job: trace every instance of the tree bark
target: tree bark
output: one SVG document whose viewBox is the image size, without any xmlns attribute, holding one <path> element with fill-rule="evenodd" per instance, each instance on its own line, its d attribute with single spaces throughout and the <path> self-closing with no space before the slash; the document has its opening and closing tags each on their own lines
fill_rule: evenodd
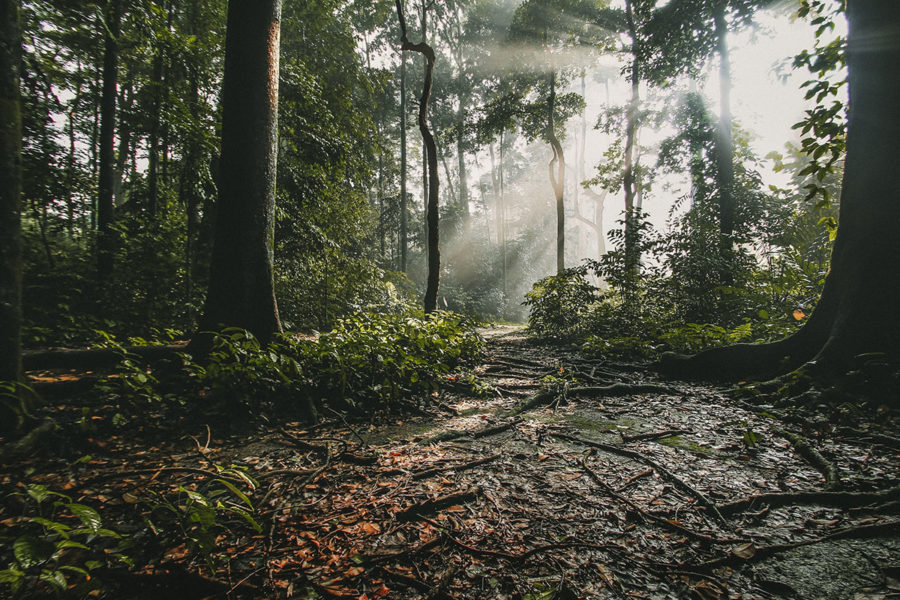
<svg viewBox="0 0 900 600">
<path fill-rule="evenodd" d="M 112 273 L 114 257 L 114 238 L 111 229 L 115 214 L 114 202 L 115 180 L 114 149 L 114 137 L 116 125 L 116 116 L 119 46 L 118 42 L 121 18 L 121 0 L 110 0 L 106 11 L 105 40 L 100 111 L 97 223 L 99 233 L 98 238 L 98 275 L 101 281 L 105 281 Z"/>
<path fill-rule="evenodd" d="M 405 18 L 400 0 L 395 0 L 401 31 L 402 50 L 421 53 L 426 61 L 424 84 L 419 106 L 418 123 L 426 152 L 428 170 L 428 189 L 426 213 L 427 229 L 427 254 L 428 270 L 426 290 L 424 300 L 424 308 L 426 315 L 436 311 L 440 274 L 439 223 L 438 205 L 439 199 L 438 160 L 435 141 L 428 125 L 428 108 L 433 82 L 433 72 L 435 60 L 435 53 L 427 43 L 412 44 L 408 38 Z"/>
<path fill-rule="evenodd" d="M 21 350 L 20 335 L 22 311 L 21 298 L 22 277 L 21 262 L 22 258 L 20 205 L 21 187 L 21 111 L 19 79 L 22 44 L 18 18 L 19 0 L 1 0 L 0 5 L 0 381 L 18 381 L 21 376 Z M 11 419 L 4 419 L 11 424 Z"/>
<path fill-rule="evenodd" d="M 274 291 L 273 257 L 275 190 L 276 177 L 281 0 L 229 0 L 227 23 L 225 69 L 222 97 L 223 116 L 222 129 L 221 178 L 209 288 L 200 329 L 206 331 L 233 326 L 247 329 L 263 343 L 268 343 L 281 328 Z"/>
<path fill-rule="evenodd" d="M 551 69 L 550 80 L 550 95 L 548 105 L 547 138 L 551 146 L 553 156 L 549 164 L 549 174 L 555 197 L 557 218 L 557 273 L 561 274 L 565 269 L 565 216 L 564 207 L 565 173 L 566 164 L 562 146 L 557 137 L 555 131 L 556 72 Z"/>
<path fill-rule="evenodd" d="M 884 0 L 851 0 L 847 3 L 849 104 L 847 148 L 839 218 L 840 225 L 823 294 L 807 323 L 794 335 L 773 344 L 739 345 L 707 351 L 692 357 L 664 355 L 660 368 L 671 375 L 704 378 L 735 378 L 750 375 L 770 375 L 795 369 L 808 361 L 811 371 L 834 377 L 852 368 L 856 356 L 865 353 L 883 353 L 893 360 L 900 358 L 900 281 L 897 274 L 900 267 L 900 187 L 892 174 L 900 169 L 895 140 L 900 139 L 900 12 L 900 3 Z"/>
</svg>

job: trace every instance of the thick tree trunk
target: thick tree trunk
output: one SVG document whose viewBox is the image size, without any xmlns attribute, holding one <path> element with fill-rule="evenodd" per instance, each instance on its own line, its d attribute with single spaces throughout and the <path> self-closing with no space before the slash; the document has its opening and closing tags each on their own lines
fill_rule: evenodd
<svg viewBox="0 0 900 600">
<path fill-rule="evenodd" d="M 17 381 L 21 375 L 21 354 L 20 333 L 22 312 L 21 299 L 21 223 L 20 219 L 21 171 L 21 111 L 19 81 L 21 53 L 21 41 L 18 18 L 19 0 L 1 0 L 0 5 L 0 381 Z M 5 423 L 12 423 L 7 417 Z"/>
<path fill-rule="evenodd" d="M 114 239 L 111 228 L 114 218 L 115 167 L 114 162 L 114 136 L 116 125 L 116 112 L 119 46 L 118 41 L 121 17 L 121 0 L 110 0 L 106 12 L 105 41 L 100 112 L 97 218 L 98 234 L 98 274 L 101 280 L 106 280 L 112 272 L 114 256 Z"/>
<path fill-rule="evenodd" d="M 847 152 L 842 190 L 838 233 L 822 298 L 805 326 L 790 338 L 771 344 L 733 346 L 708 351 L 692 357 L 666 355 L 661 365 L 662 371 L 679 376 L 714 378 L 734 378 L 752 374 L 769 375 L 788 371 L 810 361 L 812 369 L 835 376 L 850 369 L 856 356 L 865 353 L 885 353 L 896 361 L 900 356 L 900 280 L 897 273 L 900 268 L 900 185 L 892 174 L 900 169 L 896 143 L 900 135 L 900 3 L 886 0 L 849 0 L 846 8 L 849 24 L 848 43 L 849 105 Z"/>
<path fill-rule="evenodd" d="M 731 266 L 733 259 L 733 239 L 735 216 L 734 177 L 734 148 L 730 102 L 731 82 L 730 60 L 727 39 L 727 25 L 725 17 L 725 2 L 719 2 L 714 11 L 714 20 L 720 66 L 720 115 L 716 141 L 717 174 L 719 191 L 720 250 L 724 267 L 721 275 L 722 283 L 730 286 L 733 282 L 733 274 Z"/>
<path fill-rule="evenodd" d="M 223 106 L 221 176 L 209 289 L 200 326 L 201 331 L 217 330 L 225 325 L 246 328 L 263 343 L 268 343 L 281 328 L 274 291 L 273 268 L 274 218 L 276 172 L 281 0 L 230 0 L 228 8 L 225 67 L 222 101 Z"/>
<path fill-rule="evenodd" d="M 557 217 L 557 273 L 561 274 L 565 269 L 565 213 L 564 208 L 565 174 L 566 163 L 562 147 L 556 135 L 555 128 L 556 75 L 554 70 L 550 73 L 550 96 L 548 104 L 547 138 L 551 146 L 553 156 L 549 164 L 549 174 L 552 187 L 554 191 Z"/>
<path fill-rule="evenodd" d="M 396 7 L 401 27 L 402 50 L 421 53 L 425 59 L 426 63 L 423 91 L 420 100 L 418 116 L 418 123 L 426 153 L 428 180 L 428 188 L 426 212 L 427 232 L 427 255 L 428 269 L 426 290 L 424 300 L 424 308 L 426 315 L 436 311 L 440 274 L 439 221 L 439 195 L 438 160 L 435 140 L 428 126 L 428 107 L 432 89 L 435 54 L 432 48 L 426 43 L 412 44 L 408 39 L 406 22 L 400 0 L 395 0 Z M 423 30 L 425 21 L 423 15 Z"/>
</svg>

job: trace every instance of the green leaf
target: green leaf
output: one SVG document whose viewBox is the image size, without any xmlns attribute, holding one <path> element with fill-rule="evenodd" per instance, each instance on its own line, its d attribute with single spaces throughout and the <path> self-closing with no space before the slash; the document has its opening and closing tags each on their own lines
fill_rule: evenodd
<svg viewBox="0 0 900 600">
<path fill-rule="evenodd" d="M 234 494 L 245 504 L 252 510 L 254 509 L 252 503 L 248 497 L 234 485 L 226 480 L 222 479 L 218 479 L 214 480 L 226 487 Z"/>
<path fill-rule="evenodd" d="M 102 524 L 102 520 L 99 513 L 94 509 L 86 505 L 73 503 L 69 505 L 70 511 L 78 517 L 86 527 L 87 527 L 94 533 L 98 532 Z"/>
<path fill-rule="evenodd" d="M 48 583 L 59 591 L 65 590 L 67 586 L 67 582 L 63 573 L 58 570 L 52 570 L 44 569 L 39 578 Z"/>
<path fill-rule="evenodd" d="M 27 569 L 40 564 L 51 558 L 56 549 L 54 543 L 28 535 L 17 538 L 13 544 L 13 552 L 16 559 L 20 566 Z"/>
</svg>

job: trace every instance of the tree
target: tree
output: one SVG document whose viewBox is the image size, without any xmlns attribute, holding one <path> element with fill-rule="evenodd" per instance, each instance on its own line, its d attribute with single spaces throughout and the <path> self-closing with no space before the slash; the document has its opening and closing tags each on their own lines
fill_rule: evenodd
<svg viewBox="0 0 900 600">
<path fill-rule="evenodd" d="M 654 13 L 644 24 L 646 40 L 639 48 L 648 77 L 660 83 L 680 74 L 695 74 L 702 63 L 715 54 L 719 61 L 720 95 L 720 109 L 716 143 L 716 156 L 720 235 L 719 248 L 724 264 L 728 265 L 734 254 L 735 194 L 734 147 L 730 101 L 731 82 L 730 55 L 727 39 L 730 18 L 731 30 L 749 24 L 755 10 L 761 4 L 760 0 L 675 0 Z M 725 267 L 719 275 L 723 284 L 731 285 L 733 278 L 730 270 Z"/>
<path fill-rule="evenodd" d="M 900 116 L 896 109 L 900 102 L 900 4 L 889 0 L 848 0 L 846 11 L 849 26 L 847 54 L 849 95 L 847 148 L 837 236 L 832 255 L 831 267 L 819 302 L 806 324 L 794 335 L 772 344 L 738 345 L 712 350 L 690 357 L 667 354 L 660 365 L 664 371 L 673 375 L 739 377 L 749 374 L 771 374 L 799 368 L 807 362 L 810 373 L 820 376 L 845 374 L 861 354 L 883 353 L 895 361 L 900 355 L 900 316 L 896 309 L 900 300 L 900 241 L 895 232 L 900 225 L 900 193 L 892 174 L 900 165 L 894 147 L 900 136 Z"/>
<path fill-rule="evenodd" d="M 425 147 L 428 170 L 428 187 L 426 217 L 427 225 L 427 252 L 428 270 L 426 290 L 424 300 L 424 308 L 427 315 L 437 309 L 437 298 L 440 276 L 439 217 L 439 199 L 438 160 L 435 139 L 428 126 L 428 107 L 432 89 L 435 54 L 430 45 L 425 42 L 414 44 L 409 41 L 406 22 L 401 0 L 395 0 L 401 31 L 401 50 L 421 53 L 425 59 L 425 73 L 423 89 L 419 104 L 418 123 Z"/>
<path fill-rule="evenodd" d="M 122 13 L 121 0 L 109 0 L 102 25 L 105 29 L 104 41 L 105 45 L 102 74 L 102 94 L 100 107 L 99 156 L 98 163 L 99 173 L 97 215 L 97 221 L 99 233 L 98 246 L 98 274 L 102 280 L 108 279 L 112 271 L 114 256 L 114 240 L 111 228 L 115 216 L 114 199 L 115 184 L 114 153 L 114 135 L 116 127 L 117 88 L 118 82 L 120 25 Z"/>
<path fill-rule="evenodd" d="M 222 147 L 220 188 L 209 287 L 203 316 L 199 324 L 201 331 L 233 326 L 245 328 L 264 343 L 268 343 L 281 328 L 274 288 L 273 248 L 277 146 L 281 0 L 230 0 L 227 19 L 225 69 L 222 97 Z"/>
<path fill-rule="evenodd" d="M 21 127 L 19 73 L 21 50 L 21 41 L 18 16 L 19 10 L 19 0 L 3 0 L 0 4 L 0 381 L 17 381 L 21 375 L 21 354 L 20 333 L 22 312 L 21 299 L 21 234 L 20 211 L 21 175 L 20 166 L 21 144 Z"/>
</svg>

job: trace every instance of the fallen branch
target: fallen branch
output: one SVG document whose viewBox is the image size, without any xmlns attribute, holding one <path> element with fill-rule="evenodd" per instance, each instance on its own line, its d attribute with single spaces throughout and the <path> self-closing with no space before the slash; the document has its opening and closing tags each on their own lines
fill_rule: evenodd
<svg viewBox="0 0 900 600">
<path fill-rule="evenodd" d="M 811 446 L 807 440 L 801 436 L 777 428 L 774 432 L 792 443 L 796 451 L 816 469 L 822 474 L 825 480 L 825 487 L 826 491 L 833 491 L 840 487 L 840 475 L 837 469 L 833 463 L 824 458 L 824 456 Z"/>
<path fill-rule="evenodd" d="M 302 449 L 316 452 L 327 455 L 330 453 L 327 442 L 330 441 L 342 444 L 344 449 L 339 453 L 333 456 L 332 459 L 352 464 L 365 466 L 375 464 L 378 457 L 374 455 L 363 455 L 355 454 L 346 450 L 347 444 L 346 440 L 334 439 L 318 439 L 315 441 L 325 441 L 325 444 L 317 444 L 312 441 L 303 439 L 283 429 L 279 429 L 279 433 L 294 445 Z"/>
<path fill-rule="evenodd" d="M 654 460 L 637 452 L 615 446 L 560 433 L 550 432 L 551 436 L 595 448 L 632 459 L 644 463 L 656 470 L 660 475 L 668 480 L 674 485 L 695 498 L 698 503 L 712 510 L 719 520 L 723 523 L 728 523 L 719 512 L 715 504 L 711 502 L 707 497 L 698 490 L 685 482 L 669 470 Z"/>
<path fill-rule="evenodd" d="M 877 492 L 806 492 L 761 494 L 721 505 L 717 508 L 724 514 L 733 514 L 745 511 L 760 505 L 766 505 L 771 508 L 800 505 L 816 505 L 834 508 L 855 508 L 892 501 L 900 500 L 900 486 Z"/>
<path fill-rule="evenodd" d="M 117 364 L 122 358 L 120 352 L 107 348 L 83 349 L 72 349 L 56 348 L 47 350 L 27 351 L 23 353 L 23 370 L 28 371 L 73 367 L 94 367 Z M 174 357 L 180 352 L 185 352 L 185 345 L 167 345 L 165 346 L 129 346 L 124 348 L 126 353 L 136 355 L 145 360 L 151 361 Z"/>
<path fill-rule="evenodd" d="M 411 521 L 442 509 L 453 506 L 476 500 L 482 492 L 481 488 L 476 486 L 462 492 L 457 492 L 415 504 L 407 508 L 396 514 L 396 519 L 402 522 Z"/>
<path fill-rule="evenodd" d="M 412 480 L 420 480 L 442 473 L 450 471 L 458 472 L 474 468 L 481 465 L 491 462 L 500 458 L 502 454 L 497 454 L 464 463 L 433 468 L 420 471 L 413 473 L 411 477 Z"/>
</svg>

